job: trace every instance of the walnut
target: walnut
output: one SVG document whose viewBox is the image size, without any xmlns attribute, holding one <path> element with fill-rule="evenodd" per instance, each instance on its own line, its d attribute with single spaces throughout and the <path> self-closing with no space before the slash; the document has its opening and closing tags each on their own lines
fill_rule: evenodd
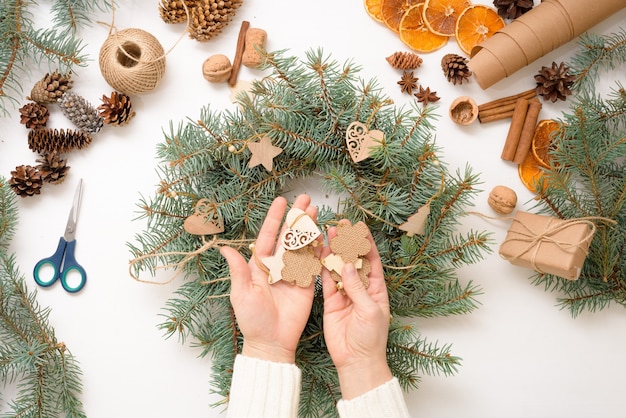
<svg viewBox="0 0 626 418">
<path fill-rule="evenodd" d="M 504 186 L 497 186 L 492 189 L 489 195 L 488 199 L 488 203 L 491 208 L 496 212 L 500 214 L 510 214 L 516 206 L 517 202 L 517 196 L 514 190 L 508 187 Z"/>
<path fill-rule="evenodd" d="M 229 79 L 232 71 L 232 65 L 229 58 L 222 54 L 215 54 L 206 59 L 202 68 L 203 75 L 206 80 L 210 82 L 223 82 Z"/>
<path fill-rule="evenodd" d="M 457 123 L 461 125 L 469 125 L 477 119 L 478 115 L 478 107 L 476 102 L 471 98 L 467 96 L 460 96 L 453 101 L 450 106 L 449 111 L 449 115 L 452 120 Z"/>
</svg>

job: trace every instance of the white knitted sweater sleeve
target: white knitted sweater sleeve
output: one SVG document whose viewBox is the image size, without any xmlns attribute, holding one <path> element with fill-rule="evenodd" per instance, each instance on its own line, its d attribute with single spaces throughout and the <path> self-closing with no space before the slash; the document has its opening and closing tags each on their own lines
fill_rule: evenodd
<svg viewBox="0 0 626 418">
<path fill-rule="evenodd" d="M 238 355 L 235 360 L 227 416 L 233 418 L 244 418 L 248 417 L 261 418 L 267 417 L 276 418 L 292 418 L 297 416 L 301 384 L 301 370 L 292 364 L 272 362 Z"/>
<path fill-rule="evenodd" d="M 395 377 L 386 383 L 379 386 L 360 396 L 350 400 L 340 400 L 337 405 L 338 412 L 341 418 L 409 418 L 410 416 L 398 381 Z"/>
</svg>

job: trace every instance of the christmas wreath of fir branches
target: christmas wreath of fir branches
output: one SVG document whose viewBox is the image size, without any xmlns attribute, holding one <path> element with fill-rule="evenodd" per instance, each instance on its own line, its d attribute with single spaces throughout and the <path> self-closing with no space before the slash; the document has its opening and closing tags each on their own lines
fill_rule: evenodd
<svg viewBox="0 0 626 418">
<path fill-rule="evenodd" d="M 456 232 L 467 207 L 471 204 L 479 180 L 470 167 L 451 173 L 441 160 L 432 136 L 435 107 L 395 107 L 374 80 L 366 81 L 359 78 L 360 67 L 349 61 L 341 65 L 319 49 L 307 51 L 305 59 L 288 56 L 284 50 L 266 54 L 262 70 L 271 74 L 252 83 L 251 92 L 238 94 L 237 110 L 217 112 L 203 107 L 199 120 L 171 126 L 157 150 L 160 183 L 152 198 L 139 201 L 146 227 L 129 246 L 134 257 L 130 270 L 135 277 L 144 269 L 154 274 L 157 268 L 176 265 L 186 278 L 166 305 L 162 327 L 168 337 L 177 333 L 182 341 L 191 337 L 203 348 L 203 355 L 212 354 L 213 390 L 227 398 L 234 359 L 243 342 L 229 299 L 229 269 L 213 242 L 229 243 L 250 256 L 247 241 L 253 241 L 274 198 L 286 192 L 293 179 L 317 178 L 323 192 L 339 196 L 337 208 L 320 207 L 319 226 L 329 225 L 342 218 L 365 222 L 372 232 L 383 261 L 393 318 L 388 338 L 388 363 L 405 389 L 417 387 L 420 374 L 454 374 L 461 359 L 451 354 L 450 345 L 426 340 L 410 322 L 410 318 L 464 314 L 474 310 L 480 289 L 470 281 L 462 285 L 457 275 L 457 268 L 480 260 L 492 250 L 488 232 Z M 296 361 L 303 373 L 300 415 L 305 416 L 335 416 L 334 406 L 340 395 L 337 377 L 324 343 L 322 323 L 323 300 L 318 282 L 313 308 L 300 342 Z M 350 158 L 345 139 L 347 127 L 356 120 L 385 134 L 384 140 L 366 160 L 356 163 Z M 221 234 L 202 237 L 185 232 L 183 221 L 194 212 L 194 205 L 201 199 L 208 199 L 225 228 Z M 249 142 L 267 136 L 282 152 L 275 157 L 270 171 L 261 165 L 250 167 Z M 425 205 L 430 207 L 423 234 L 409 234 L 398 227 Z"/>
</svg>

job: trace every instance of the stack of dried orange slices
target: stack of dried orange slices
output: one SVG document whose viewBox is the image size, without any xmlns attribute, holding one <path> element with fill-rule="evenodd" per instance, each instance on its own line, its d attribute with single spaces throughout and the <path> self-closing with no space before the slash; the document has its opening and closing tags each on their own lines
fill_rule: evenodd
<svg viewBox="0 0 626 418">
<path fill-rule="evenodd" d="M 485 5 L 473 5 L 470 0 L 364 0 L 366 12 L 375 20 L 383 24 L 391 30 L 399 34 L 400 40 L 417 52 L 432 52 L 446 45 L 449 39 L 454 37 L 460 49 L 465 53 L 470 55 L 472 48 L 488 38 L 505 26 L 505 22 L 498 14 L 496 9 Z"/>
</svg>

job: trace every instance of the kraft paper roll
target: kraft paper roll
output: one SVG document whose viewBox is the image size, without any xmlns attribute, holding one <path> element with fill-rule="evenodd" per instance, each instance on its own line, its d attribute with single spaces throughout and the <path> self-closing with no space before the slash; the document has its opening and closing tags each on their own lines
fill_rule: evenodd
<svg viewBox="0 0 626 418">
<path fill-rule="evenodd" d="M 544 0 L 528 12 L 514 20 L 485 41 L 473 48 L 468 65 L 481 88 L 485 89 L 573 39 L 626 6 L 626 0 Z"/>
</svg>

